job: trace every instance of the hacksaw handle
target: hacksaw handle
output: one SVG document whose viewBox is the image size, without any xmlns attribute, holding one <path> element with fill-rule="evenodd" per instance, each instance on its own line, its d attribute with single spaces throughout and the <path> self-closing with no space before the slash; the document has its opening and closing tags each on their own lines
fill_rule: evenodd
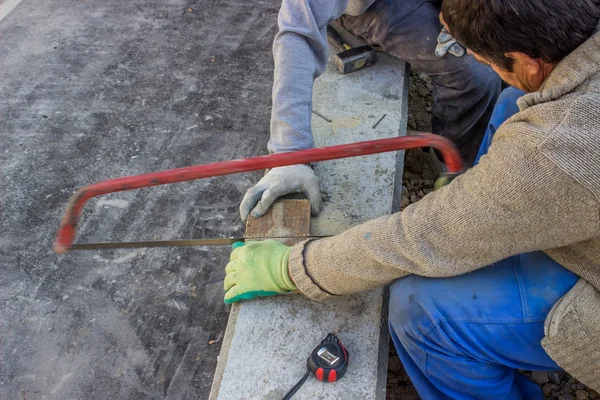
<svg viewBox="0 0 600 400">
<path fill-rule="evenodd" d="M 108 180 L 86 186 L 73 195 L 68 204 L 58 232 L 54 247 L 55 253 L 67 253 L 76 235 L 77 226 L 84 204 L 91 198 L 105 194 L 141 188 L 211 177 L 299 164 L 305 164 L 329 160 L 374 154 L 423 147 L 433 147 L 441 153 L 449 173 L 454 174 L 460 173 L 463 167 L 459 152 L 449 140 L 441 136 L 430 134 L 417 134 L 419 135 L 374 140 L 348 144 L 331 146 L 263 156 L 218 162 L 196 166 L 186 167 Z"/>
</svg>

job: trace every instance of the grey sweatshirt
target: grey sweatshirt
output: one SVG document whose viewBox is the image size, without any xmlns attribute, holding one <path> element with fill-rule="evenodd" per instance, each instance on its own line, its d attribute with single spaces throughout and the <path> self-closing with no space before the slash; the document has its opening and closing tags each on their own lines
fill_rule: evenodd
<svg viewBox="0 0 600 400">
<path fill-rule="evenodd" d="M 327 64 L 328 48 L 326 29 L 327 24 L 345 13 L 349 15 L 361 15 L 375 0 L 283 0 L 278 17 L 279 31 L 274 40 L 273 50 L 275 67 L 272 97 L 273 103 L 271 119 L 271 133 L 268 149 L 270 153 L 294 151 L 313 147 L 313 138 L 311 128 L 312 96 L 313 80 L 323 72 Z"/>
</svg>

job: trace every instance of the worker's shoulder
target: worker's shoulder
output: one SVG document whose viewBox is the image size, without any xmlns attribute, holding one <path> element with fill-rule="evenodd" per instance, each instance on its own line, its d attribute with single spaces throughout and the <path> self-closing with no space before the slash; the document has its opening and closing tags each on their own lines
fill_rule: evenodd
<svg viewBox="0 0 600 400">
<path fill-rule="evenodd" d="M 590 79 L 569 93 L 554 99 L 529 106 L 505 122 L 498 131 L 495 140 L 504 142 L 504 151 L 513 151 L 515 157 L 533 157 L 542 156 L 580 184 L 592 191 L 596 197 L 600 199 L 600 133 L 600 79 Z"/>
<path fill-rule="evenodd" d="M 588 84 L 557 102 L 556 107 L 547 111 L 554 112 L 560 119 L 554 128 L 550 130 L 538 146 L 539 151 L 552 161 L 563 171 L 574 178 L 581 184 L 593 192 L 596 197 L 600 199 L 600 80 L 590 80 Z"/>
<path fill-rule="evenodd" d="M 588 81 L 569 94 L 553 102 L 547 103 L 547 109 L 543 109 L 556 124 L 548 133 L 548 138 L 549 144 L 555 141 L 567 145 L 593 146 L 600 152 L 600 135 L 597 134 L 600 129 L 600 79 L 596 79 Z"/>
<path fill-rule="evenodd" d="M 569 177 L 593 193 L 596 198 L 600 200 L 600 134 L 600 79 L 591 79 L 570 92 L 553 100 L 534 105 L 517 114 L 514 119 L 508 121 L 506 137 L 517 142 L 519 146 L 529 147 L 532 152 L 543 156 Z"/>
<path fill-rule="evenodd" d="M 553 144 L 559 144 L 565 148 L 572 147 L 591 146 L 600 151 L 600 137 L 597 133 L 600 129 L 600 74 L 598 79 L 591 79 L 574 89 L 569 93 L 549 99 L 546 97 L 552 97 L 552 93 L 546 93 L 539 97 L 547 99 L 526 106 L 519 112 L 505 122 L 497 132 L 497 137 L 507 140 L 517 140 L 524 145 L 528 144 L 533 145 L 542 149 L 546 149 Z"/>
</svg>

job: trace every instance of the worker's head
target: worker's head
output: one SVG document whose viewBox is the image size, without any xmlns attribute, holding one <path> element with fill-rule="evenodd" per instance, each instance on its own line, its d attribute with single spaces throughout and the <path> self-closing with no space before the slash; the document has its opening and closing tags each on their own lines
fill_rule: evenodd
<svg viewBox="0 0 600 400">
<path fill-rule="evenodd" d="M 448 30 L 478 61 L 488 64 L 509 84 L 529 92 L 538 90 L 554 66 L 595 33 L 600 19 L 600 0 L 443 0 L 441 20 Z"/>
</svg>

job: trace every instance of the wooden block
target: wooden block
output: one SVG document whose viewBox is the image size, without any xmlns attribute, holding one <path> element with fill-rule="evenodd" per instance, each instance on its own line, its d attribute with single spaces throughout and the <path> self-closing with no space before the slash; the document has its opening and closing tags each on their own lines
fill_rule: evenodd
<svg viewBox="0 0 600 400">
<path fill-rule="evenodd" d="M 276 201 L 265 215 L 259 218 L 249 216 L 246 225 L 245 239 L 251 240 L 263 240 L 267 238 L 272 238 L 281 242 L 287 245 L 292 245 L 300 242 L 310 235 L 310 204 L 308 200 L 280 200 Z"/>
</svg>

